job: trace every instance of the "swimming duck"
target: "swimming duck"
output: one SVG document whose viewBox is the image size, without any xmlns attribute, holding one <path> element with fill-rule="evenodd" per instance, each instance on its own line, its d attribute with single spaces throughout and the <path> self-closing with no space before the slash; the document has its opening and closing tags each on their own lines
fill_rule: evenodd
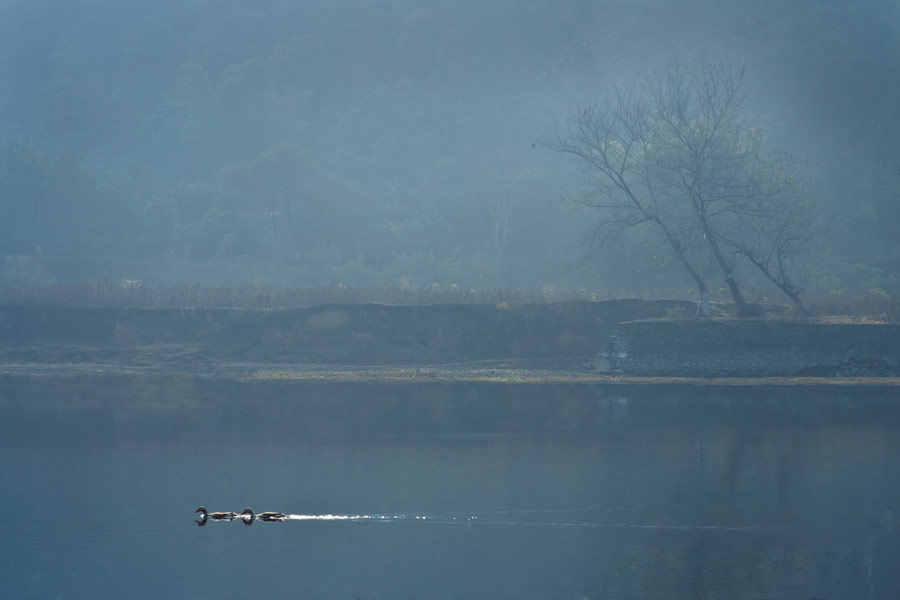
<svg viewBox="0 0 900 600">
<path fill-rule="evenodd" d="M 287 517 L 285 513 L 268 511 L 258 514 L 257 516 L 260 520 L 265 521 L 284 521 Z"/>
<path fill-rule="evenodd" d="M 255 515 L 251 508 L 246 508 L 238 517 L 245 526 L 251 526 L 255 521 Z"/>
<path fill-rule="evenodd" d="M 193 512 L 201 514 L 201 519 L 205 521 L 207 518 L 215 520 L 233 520 L 237 517 L 236 513 L 231 511 L 225 512 L 208 512 L 204 506 L 201 506 Z"/>
<path fill-rule="evenodd" d="M 246 508 L 243 512 L 241 516 L 252 521 L 255 518 L 264 521 L 282 521 L 286 519 L 287 515 L 281 512 L 268 511 L 256 514 L 254 514 L 251 508 Z"/>
</svg>

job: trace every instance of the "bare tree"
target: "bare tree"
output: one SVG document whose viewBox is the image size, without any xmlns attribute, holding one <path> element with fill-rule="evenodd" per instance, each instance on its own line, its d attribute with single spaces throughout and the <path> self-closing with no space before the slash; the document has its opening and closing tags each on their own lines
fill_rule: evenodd
<svg viewBox="0 0 900 600">
<path fill-rule="evenodd" d="M 473 167 L 474 174 L 469 192 L 477 201 L 478 209 L 484 212 L 489 219 L 482 217 L 490 226 L 492 252 L 496 261 L 502 261 L 511 232 L 521 218 L 521 213 L 526 210 L 524 198 L 527 194 L 522 180 L 523 172 L 513 167 L 507 156 L 494 156 L 483 158 L 478 167 Z"/>
<path fill-rule="evenodd" d="M 730 230 L 723 228 L 718 232 L 723 242 L 737 254 L 748 261 L 797 305 L 803 313 L 807 312 L 800 296 L 803 290 L 793 279 L 788 269 L 795 258 L 818 247 L 826 228 L 817 217 L 817 212 L 802 184 L 791 172 L 785 173 L 773 164 L 770 177 L 766 182 L 766 192 L 758 195 L 755 202 L 734 205 L 733 211 L 737 225 Z M 789 159 L 783 158 L 783 164 L 791 165 Z"/>
<path fill-rule="evenodd" d="M 659 180 L 653 143 L 655 125 L 648 96 L 638 85 L 630 88 L 617 91 L 615 95 L 592 105 L 582 107 L 553 135 L 544 140 L 544 145 L 555 150 L 574 155 L 589 165 L 593 175 L 588 192 L 581 199 L 584 204 L 604 211 L 595 232 L 600 245 L 624 229 L 650 225 L 658 231 L 671 251 L 696 284 L 701 295 L 700 311 L 705 315 L 710 314 L 708 286 L 688 251 L 691 236 L 684 233 L 692 224 L 679 205 L 669 198 L 663 182 Z"/>
<path fill-rule="evenodd" d="M 709 314 L 708 289 L 699 265 L 706 260 L 714 263 L 742 315 L 753 314 L 753 307 L 743 298 L 735 270 L 738 260 L 748 260 L 802 308 L 799 289 L 786 273 L 790 259 L 815 234 L 809 201 L 792 186 L 794 163 L 784 155 L 765 152 L 763 131 L 746 123 L 743 113 L 746 97 L 745 70 L 725 64 L 701 63 L 693 66 L 673 65 L 597 103 L 577 110 L 561 128 L 543 142 L 547 147 L 576 156 L 588 165 L 593 176 L 589 192 L 581 201 L 604 212 L 596 230 L 601 244 L 612 235 L 642 225 L 652 225 L 701 291 L 700 312 Z"/>
<path fill-rule="evenodd" d="M 493 237 L 494 255 L 497 260 L 502 260 L 509 232 L 517 209 L 517 196 L 520 191 L 515 188 L 519 178 L 504 172 L 501 179 L 492 187 L 485 190 L 485 201 L 488 207 L 493 227 Z"/>
</svg>

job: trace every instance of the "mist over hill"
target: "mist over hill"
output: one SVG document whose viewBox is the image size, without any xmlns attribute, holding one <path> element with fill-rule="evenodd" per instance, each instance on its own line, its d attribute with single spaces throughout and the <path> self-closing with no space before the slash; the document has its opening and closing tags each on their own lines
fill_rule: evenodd
<svg viewBox="0 0 900 600">
<path fill-rule="evenodd" d="M 900 5 L 890 0 L 793 2 L 686 0 L 678 2 L 624 1 L 452 0 L 256 1 L 165 0 L 156 2 L 1 0 L 0 5 L 0 248 L 3 284 L 129 280 L 158 284 L 354 285 L 583 288 L 609 294 L 685 291 L 685 275 L 641 251 L 650 241 L 635 235 L 592 253 L 593 211 L 565 200 L 586 183 L 579 166 L 535 143 L 576 107 L 671 61 L 724 60 L 746 65 L 751 88 L 747 115 L 764 127 L 771 145 L 797 156 L 831 226 L 823 250 L 797 267 L 808 289 L 900 291 Z"/>
</svg>

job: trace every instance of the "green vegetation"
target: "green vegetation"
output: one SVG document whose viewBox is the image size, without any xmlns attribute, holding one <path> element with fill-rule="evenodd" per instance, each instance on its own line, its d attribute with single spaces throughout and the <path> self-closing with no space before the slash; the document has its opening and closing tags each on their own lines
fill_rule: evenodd
<svg viewBox="0 0 900 600">
<path fill-rule="evenodd" d="M 0 1 L 1 73 L 0 95 L 0 286 L 143 280 L 147 286 L 251 286 L 274 289 L 349 286 L 410 290 L 457 285 L 459 290 L 517 288 L 588 289 L 601 298 L 635 295 L 658 297 L 691 284 L 649 235 L 592 253 L 586 240 L 597 223 L 596 214 L 582 206 L 558 202 L 583 181 L 567 160 L 532 144 L 578 101 L 648 72 L 673 56 L 750 56 L 748 116 L 761 119 L 775 144 L 805 158 L 801 168 L 831 225 L 827 251 L 791 264 L 791 281 L 813 292 L 900 292 L 900 184 L 896 127 L 900 95 L 895 2 L 880 0 L 804 5 L 767 0 L 725 7 L 720 1 L 694 0 L 648 11 L 642 2 L 452 1 L 219 3 L 197 0 L 134 3 L 94 0 L 76 3 Z M 738 273 L 747 302 L 787 300 L 749 269 Z M 710 291 L 724 285 L 717 274 L 709 278 Z"/>
</svg>

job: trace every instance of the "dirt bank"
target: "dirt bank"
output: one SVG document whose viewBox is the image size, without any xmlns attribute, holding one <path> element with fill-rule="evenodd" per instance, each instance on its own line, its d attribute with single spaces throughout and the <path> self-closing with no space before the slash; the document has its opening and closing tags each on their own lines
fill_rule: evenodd
<svg viewBox="0 0 900 600">
<path fill-rule="evenodd" d="M 123 361 L 149 365 L 155 358 L 167 363 L 201 365 L 225 362 L 270 364 L 418 365 L 493 360 L 555 360 L 574 357 L 588 361 L 597 350 L 599 342 L 621 321 L 663 316 L 687 302 L 621 300 L 597 303 L 585 302 L 521 305 L 467 305 L 393 306 L 373 304 L 321 306 L 286 310 L 170 309 L 21 307 L 0 308 L 0 337 L 4 358 L 49 363 Z"/>
<path fill-rule="evenodd" d="M 382 374 L 388 366 L 405 377 L 447 377 L 449 372 L 476 379 L 576 378 L 585 376 L 750 377 L 831 376 L 900 377 L 900 325 L 814 323 L 769 319 L 692 318 L 693 304 L 679 301 L 616 300 L 612 301 L 514 305 L 467 305 L 393 306 L 373 304 L 351 305 L 332 304 L 300 309 L 274 310 L 0 307 L 0 370 L 7 372 L 81 372 L 93 370 L 125 372 L 216 373 L 234 375 L 264 371 L 313 374 L 331 369 L 344 374 L 369 368 Z"/>
</svg>

